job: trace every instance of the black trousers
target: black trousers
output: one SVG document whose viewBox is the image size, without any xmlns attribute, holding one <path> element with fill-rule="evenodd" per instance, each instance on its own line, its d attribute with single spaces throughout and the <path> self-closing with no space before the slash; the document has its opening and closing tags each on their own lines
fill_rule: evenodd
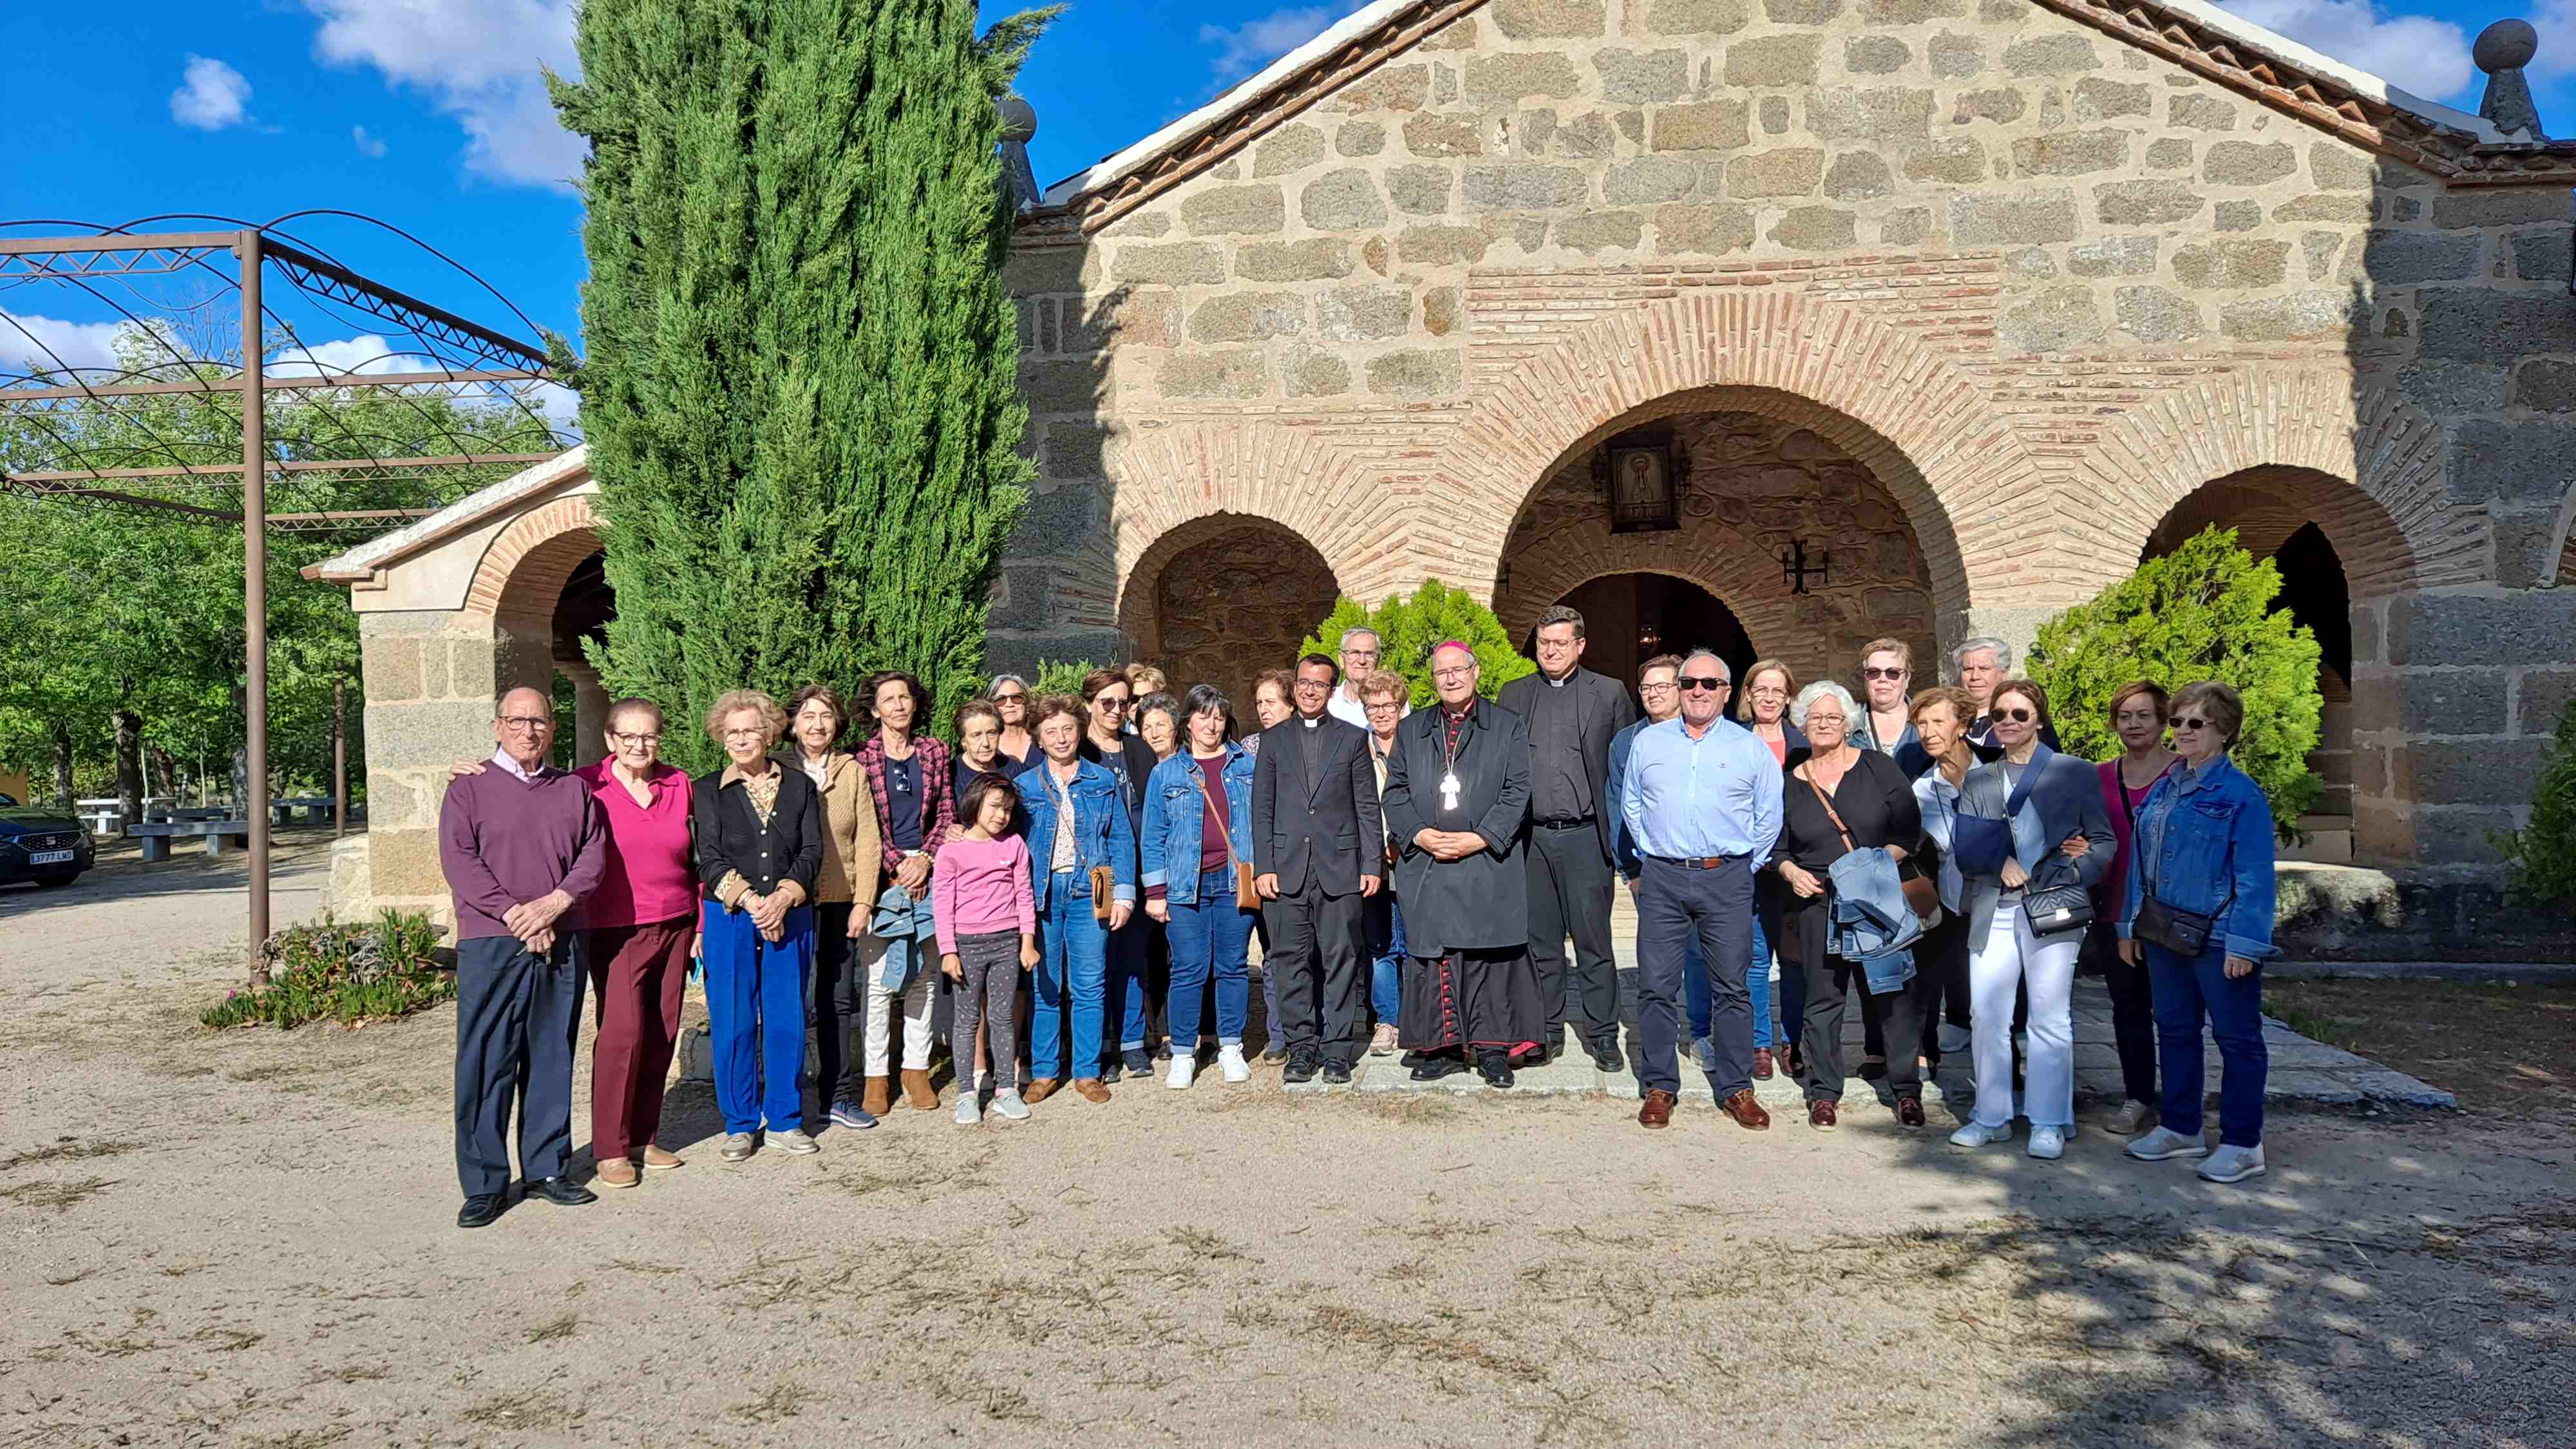
<svg viewBox="0 0 2576 1449">
<path fill-rule="evenodd" d="M 817 1121 L 838 1100 L 858 1101 L 857 1084 L 850 1071 L 850 1037 L 865 1025 L 865 989 L 848 929 L 854 906 L 846 903 L 815 905 L 816 936 L 813 969 L 808 979 L 807 1017 L 816 1039 L 817 1067 L 811 1091 L 817 1111 L 808 1114 L 807 1121 Z"/>
<path fill-rule="evenodd" d="M 1644 1090 L 1678 1091 L 1679 1010 L 1685 949 L 1695 939 L 1699 945 L 1712 992 L 1711 1038 L 1716 1065 L 1709 1078 L 1719 1101 L 1751 1086 L 1752 1020 L 1746 974 L 1751 968 L 1755 886 L 1748 862 L 1739 858 L 1704 871 L 1648 857 L 1638 887 L 1640 985 L 1639 1082 Z"/>
<path fill-rule="evenodd" d="M 1615 877 L 1602 851 L 1597 825 L 1590 822 L 1570 828 L 1530 827 L 1527 864 L 1530 951 L 1546 1016 L 1539 1041 L 1552 1049 L 1560 1040 L 1572 995 L 1577 1034 L 1588 1049 L 1616 1048 L 1619 1028 L 1617 968 L 1609 928 Z M 1570 964 L 1565 945 L 1569 932 L 1575 945 Z"/>
<path fill-rule="evenodd" d="M 1911 986 L 1920 1028 L 1918 1054 L 1929 1062 L 1941 1059 L 1939 1036 L 1947 1000 L 1966 989 L 1969 948 L 1965 915 L 1944 911 L 1941 923 L 1925 933 L 1914 948 L 1918 974 Z"/>
<path fill-rule="evenodd" d="M 2132 966 L 2118 958 L 2116 939 L 2108 922 L 2098 920 L 2088 929 L 2081 969 L 2095 969 L 2103 978 L 2111 999 L 2114 1034 L 2126 1099 L 2155 1105 L 2161 1101 L 2157 1091 L 2158 1031 L 2154 1016 L 2152 977 L 2145 965 Z"/>
<path fill-rule="evenodd" d="M 1829 935 L 1827 896 L 1794 903 L 1792 931 L 1799 943 L 1799 967 L 1807 981 L 1801 1039 L 1804 1073 L 1801 1084 L 1808 1100 L 1840 1101 L 1845 1085 L 1842 1038 L 1848 995 L 1856 988 L 1862 993 L 1864 1021 L 1876 1020 L 1892 1041 L 1911 1044 L 1920 1038 L 1920 1002 L 1913 983 L 1885 994 L 1871 994 L 1861 965 L 1827 953 L 1823 947 Z M 1904 1050 L 1889 1058 L 1888 1081 L 1895 1097 L 1920 1097 L 1920 1074 L 1913 1053 Z M 1917 981 L 1921 980 L 1921 963 L 1917 956 Z"/>
<path fill-rule="evenodd" d="M 1353 1039 L 1366 963 L 1363 957 L 1361 895 L 1328 895 L 1312 873 L 1301 890 L 1264 903 L 1262 914 L 1270 932 L 1264 972 L 1276 972 L 1281 1031 L 1289 1050 L 1319 1050 L 1326 1059 L 1348 1063 L 1357 1059 L 1357 1044 Z"/>
<path fill-rule="evenodd" d="M 529 1181 L 564 1175 L 570 1155 L 573 1064 L 586 978 L 584 932 L 566 930 L 545 957 L 531 954 L 516 937 L 474 938 L 458 942 L 458 1001 L 455 1067 L 455 1149 L 460 1186 L 467 1197 L 506 1192 L 512 1180 L 509 1140 L 513 1106 L 517 1107 L 519 1167 Z"/>
</svg>

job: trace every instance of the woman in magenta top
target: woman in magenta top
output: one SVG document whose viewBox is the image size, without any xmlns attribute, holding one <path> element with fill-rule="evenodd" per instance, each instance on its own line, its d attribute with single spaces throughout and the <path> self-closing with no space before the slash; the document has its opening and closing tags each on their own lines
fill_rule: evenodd
<svg viewBox="0 0 2576 1449">
<path fill-rule="evenodd" d="M 2157 1038 L 2148 970 L 2120 959 L 2111 926 L 2120 916 L 2133 855 L 2132 844 L 2136 815 L 2153 785 L 2178 758 L 2163 742 L 2169 702 L 2165 689 L 2144 679 L 2125 686 L 2112 697 L 2109 707 L 2111 725 L 2123 745 L 2123 754 L 2097 765 L 2105 806 L 2117 846 L 2112 869 L 2096 889 L 2096 919 L 2088 931 L 2086 949 L 2103 974 L 2112 999 L 2114 1031 L 2124 1084 L 2124 1104 L 2105 1121 L 2108 1131 L 2126 1136 L 2144 1132 L 2155 1124 L 2157 1094 Z"/>
<path fill-rule="evenodd" d="M 970 1074 L 980 1025 L 989 1023 L 987 1035 L 1004 1070 L 995 1072 L 994 1112 L 1009 1119 L 1029 1115 L 1006 1059 L 1017 1039 L 1015 1013 L 1019 973 L 1039 963 L 1029 851 L 1024 839 L 1011 829 L 1020 803 L 1016 788 L 999 773 L 979 775 L 967 788 L 955 816 L 961 825 L 940 847 L 931 876 L 933 913 L 941 970 L 959 986 L 952 1024 L 952 1059 L 960 1065 L 961 1090 L 954 1120 L 961 1126 L 981 1121 L 980 1099 Z"/>
<path fill-rule="evenodd" d="M 640 1179 L 635 1160 L 652 1169 L 677 1168 L 682 1160 L 653 1142 L 660 1121 L 663 1085 L 676 1042 L 686 978 L 697 926 L 697 882 L 692 862 L 692 784 L 685 772 L 658 762 L 664 715 L 652 701 L 629 697 L 611 705 L 606 734 L 610 757 L 574 772 L 591 789 L 607 822 L 607 866 L 600 884 L 583 904 L 597 1017 L 592 1110 L 594 1151 L 600 1187 L 632 1188 Z"/>
</svg>

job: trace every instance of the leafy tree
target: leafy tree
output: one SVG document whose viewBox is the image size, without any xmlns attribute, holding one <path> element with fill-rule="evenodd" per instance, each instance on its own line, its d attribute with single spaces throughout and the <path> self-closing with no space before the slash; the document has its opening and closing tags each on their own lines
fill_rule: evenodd
<svg viewBox="0 0 2576 1449">
<path fill-rule="evenodd" d="M 1515 649 L 1494 612 L 1462 590 L 1452 589 L 1436 579 L 1426 581 L 1413 595 L 1391 597 L 1372 609 L 1346 597 L 1300 646 L 1299 653 L 1321 652 L 1338 658 L 1338 642 L 1347 628 L 1366 627 L 1377 631 L 1381 643 L 1380 666 L 1405 676 L 1410 686 L 1410 705 L 1425 708 L 1437 698 L 1431 675 L 1430 653 L 1441 643 L 1453 639 L 1470 645 L 1481 667 L 1478 693 L 1489 700 L 1508 681 L 1532 673 L 1537 665 Z"/>
<path fill-rule="evenodd" d="M 598 661 L 610 692 L 653 696 L 687 719 L 727 688 L 754 685 L 778 694 L 817 678 L 850 693 L 870 670 L 900 666 L 923 677 L 941 715 L 978 685 L 990 581 L 1028 480 L 1014 307 L 1000 280 L 1012 215 L 1000 183 L 996 103 L 1052 11 L 1014 15 L 977 37 L 974 0 L 762 0 L 727 8 L 660 0 L 591 0 L 578 14 L 579 84 L 549 78 L 565 126 L 589 139 L 584 316 L 588 355 L 577 376 L 607 530 L 605 572 L 620 601 Z M 685 731 L 670 739 L 678 763 L 707 763 L 713 745 Z"/>
<path fill-rule="evenodd" d="M 2576 906 L 2576 702 L 2571 702 L 2563 711 L 2537 777 L 2528 822 L 2524 829 L 2503 834 L 2496 839 L 2507 855 L 2509 897 L 2521 904 L 2562 907 Z"/>
<path fill-rule="evenodd" d="M 2121 749 L 2108 721 L 2108 701 L 2122 685 L 2143 678 L 2172 689 L 2207 679 L 2228 683 L 2242 695 L 2246 719 L 2231 756 L 2265 791 L 2280 829 L 2289 833 L 2321 789 L 2305 760 L 2318 741 L 2322 702 L 2317 683 L 2321 651 L 2311 632 L 2271 606 L 2281 587 L 2277 568 L 2238 546 L 2235 531 L 2210 528 L 2095 597 L 2044 622 L 2030 653 L 2029 673 L 2048 693 L 2054 725 L 2066 750 L 2084 759 L 2104 759 Z"/>
<path fill-rule="evenodd" d="M 1089 660 L 1053 661 L 1042 659 L 1032 693 L 1036 696 L 1063 694 L 1078 697 L 1083 680 L 1092 672 L 1101 666 Z"/>
</svg>

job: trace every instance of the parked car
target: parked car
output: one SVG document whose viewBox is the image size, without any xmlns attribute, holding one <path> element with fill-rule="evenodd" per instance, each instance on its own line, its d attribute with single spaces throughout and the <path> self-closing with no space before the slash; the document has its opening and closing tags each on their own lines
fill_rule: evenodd
<svg viewBox="0 0 2576 1449">
<path fill-rule="evenodd" d="M 11 796 L 0 793 L 0 883 L 32 880 L 41 886 L 59 886 L 69 883 L 94 866 L 95 856 L 91 837 L 79 822 L 45 810 L 23 806 Z"/>
</svg>

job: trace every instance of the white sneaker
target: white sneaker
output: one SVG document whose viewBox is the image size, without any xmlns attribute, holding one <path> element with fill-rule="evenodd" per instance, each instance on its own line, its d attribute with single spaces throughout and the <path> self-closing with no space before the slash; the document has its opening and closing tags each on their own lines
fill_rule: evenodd
<svg viewBox="0 0 2576 1449">
<path fill-rule="evenodd" d="M 797 1155 L 813 1154 L 819 1151 L 818 1145 L 810 1136 L 799 1129 L 791 1129 L 783 1132 L 772 1134 L 770 1138 L 771 1144 L 790 1154 Z"/>
<path fill-rule="evenodd" d="M 1194 1054 L 1175 1052 L 1164 1085 L 1168 1088 L 1178 1090 L 1187 1088 L 1192 1085 L 1197 1068 Z"/>
<path fill-rule="evenodd" d="M 1250 1080 L 1251 1072 L 1240 1044 L 1222 1046 L 1219 1051 L 1218 1060 L 1222 1080 L 1227 1083 L 1242 1083 Z"/>
<path fill-rule="evenodd" d="M 2115 1135 L 2132 1136 L 2145 1130 L 2157 1120 L 2158 1112 L 2154 1106 L 2132 1099 L 2126 1101 L 2105 1120 L 2105 1129 Z"/>
<path fill-rule="evenodd" d="M 1010 1120 L 1024 1120 L 1030 1116 L 1030 1109 L 1017 1091 L 1006 1091 L 995 1094 L 990 1107 L 991 1112 Z"/>
<path fill-rule="evenodd" d="M 2027 1154 L 2034 1158 L 2054 1160 L 2062 1157 L 2064 1152 L 2064 1129 L 2056 1126 L 2033 1125 L 2027 1144 Z"/>
<path fill-rule="evenodd" d="M 1970 1031 L 1944 1022 L 1939 1031 L 1938 1043 L 1944 1056 L 1966 1052 L 1971 1048 L 1973 1039 Z"/>
<path fill-rule="evenodd" d="M 2223 1145 L 2198 1168 L 2198 1174 L 2202 1179 L 2221 1184 L 2234 1183 L 2266 1172 L 2263 1149 L 2258 1145 L 2251 1148 Z"/>
<path fill-rule="evenodd" d="M 960 1094 L 954 1113 L 955 1125 L 976 1125 L 980 1123 L 982 1115 L 979 1105 L 979 1092 L 971 1090 Z"/>
<path fill-rule="evenodd" d="M 1712 1039 L 1708 1037 L 1693 1038 L 1691 1045 L 1692 1058 L 1699 1071 L 1712 1075 L 1716 1070 L 1716 1061 L 1714 1045 Z"/>
<path fill-rule="evenodd" d="M 2206 1157 L 2210 1153 L 2201 1138 L 2184 1135 L 2160 1125 L 2131 1141 L 2125 1149 L 2126 1155 L 2137 1160 L 2153 1162 L 2185 1157 Z"/>
<path fill-rule="evenodd" d="M 2011 1126 L 1991 1127 L 1984 1126 L 1972 1121 L 1964 1124 L 1951 1135 L 1949 1140 L 1953 1145 L 1972 1148 L 1985 1146 L 1993 1143 L 2009 1141 L 2012 1135 Z"/>
</svg>

